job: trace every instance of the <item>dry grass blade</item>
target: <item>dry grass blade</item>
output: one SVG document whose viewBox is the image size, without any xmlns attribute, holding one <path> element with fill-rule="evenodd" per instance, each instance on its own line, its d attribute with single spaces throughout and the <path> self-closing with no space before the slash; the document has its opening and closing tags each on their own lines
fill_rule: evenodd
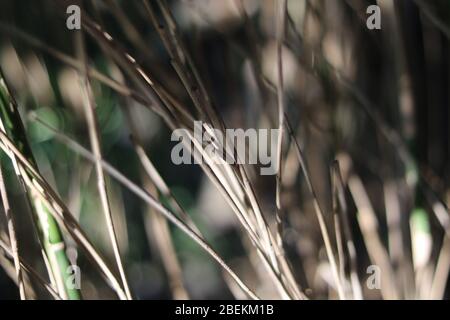
<svg viewBox="0 0 450 320">
<path fill-rule="evenodd" d="M 18 258 L 20 262 L 20 267 L 32 278 L 48 292 L 54 299 L 58 300 L 62 300 L 62 298 L 55 289 L 42 278 L 34 268 L 30 266 L 30 264 L 26 262 L 19 256 Z M 0 247 L 4 254 L 10 258 L 15 259 L 13 249 L 11 248 L 0 238 Z"/>
<path fill-rule="evenodd" d="M 224 129 L 223 121 L 221 121 L 219 114 L 215 109 L 204 85 L 187 50 L 185 48 L 179 37 L 177 25 L 170 11 L 165 0 L 157 0 L 156 2 L 161 12 L 167 28 L 163 24 L 159 23 L 156 14 L 148 0 L 143 0 L 144 7 L 149 17 L 160 36 L 171 58 L 172 65 L 178 75 L 201 117 L 207 116 L 208 122 L 212 123 L 217 128 Z"/>
<path fill-rule="evenodd" d="M 164 217 L 158 214 L 150 208 L 145 216 L 145 228 L 147 232 L 147 236 L 149 239 L 149 244 L 154 239 L 159 250 L 158 251 L 161 257 L 169 279 L 169 285 L 171 289 L 173 298 L 179 300 L 185 300 L 190 298 L 183 282 L 183 277 L 180 264 L 175 251 L 167 221 Z M 144 183 L 150 194 L 157 198 L 155 186 L 147 179 Z"/>
<path fill-rule="evenodd" d="M 165 44 L 168 51 L 174 61 L 172 63 L 190 95 L 195 105 L 199 111 L 207 111 L 200 114 L 206 114 L 210 115 L 210 121 L 219 127 L 223 127 L 222 122 L 216 115 L 217 113 L 213 111 L 207 95 L 191 60 L 179 41 L 176 32 L 176 25 L 171 16 L 169 11 L 163 2 L 158 1 L 158 4 L 169 27 L 169 31 L 167 34 L 163 27 L 157 21 L 156 16 L 151 6 L 145 0 L 144 4 L 150 17 L 159 33 L 161 38 Z M 212 176 L 209 170 L 203 167 L 208 176 L 215 182 L 224 193 L 226 198 L 230 198 L 229 202 L 235 210 L 240 221 L 249 233 L 254 243 L 258 243 L 257 237 L 251 223 L 248 222 L 249 217 L 238 196 L 227 190 L 234 190 L 225 182 L 231 178 L 232 183 L 239 188 L 240 183 L 236 181 L 234 175 L 229 172 L 225 173 L 220 172 L 220 168 L 214 165 L 212 160 L 206 164 L 212 169 Z M 276 257 L 272 255 L 270 270 L 273 270 L 279 274 Z M 189 79 L 197 81 L 197 86 L 201 88 L 200 93 L 192 90 L 192 86 L 188 84 Z M 194 138 L 192 141 L 199 152 L 208 159 L 208 155 L 204 154 L 202 148 Z M 188 70 L 189 66 L 194 71 L 191 75 Z M 262 231 L 267 233 L 267 227 L 264 227 Z M 269 256 L 274 250 L 268 249 Z M 263 260 L 268 261 L 264 253 Z M 275 274 L 275 278 L 279 279 L 279 275 Z M 271 238 L 266 236 L 266 240 Z M 242 194 L 238 189 L 236 191 Z M 282 284 L 280 288 L 285 287 Z M 206 126 L 206 130 L 210 129 Z M 244 192 L 248 192 L 247 188 Z M 268 244 L 270 249 L 270 242 Z"/>
<path fill-rule="evenodd" d="M 116 292 L 120 298 L 126 297 L 116 278 L 101 256 L 88 239 L 65 205 L 51 187 L 40 174 L 36 171 L 34 167 L 15 146 L 4 133 L 0 131 L 0 137 L 2 141 L 0 146 L 3 150 L 10 158 L 14 157 L 20 165 L 21 173 L 25 184 L 31 191 L 48 209 L 50 214 L 60 226 L 65 228 L 74 239 L 88 255 L 88 256 L 102 272 L 108 282 Z"/>
<path fill-rule="evenodd" d="M 132 138 L 136 151 L 143 166 L 147 174 L 158 189 L 161 194 L 167 197 L 171 206 L 186 223 L 196 232 L 201 236 L 201 233 L 192 221 L 189 216 L 179 204 L 162 178 L 157 171 L 153 164 L 148 157 L 142 147 L 136 139 Z M 256 217 L 261 228 L 263 228 L 267 231 L 263 234 L 268 236 L 269 231 L 266 223 L 263 218 L 261 213 L 259 212 Z M 302 297 L 302 295 L 299 291 L 294 279 L 292 277 L 287 280 L 291 282 L 291 291 L 292 289 L 298 298 Z M 252 191 L 250 193 L 250 201 L 253 207 L 259 209 L 257 202 Z M 251 185 L 249 183 L 245 173 L 243 173 L 244 181 L 244 188 L 251 189 Z M 246 220 L 241 218 L 242 224 L 247 224 Z M 284 268 L 287 268 L 287 262 L 283 262 Z M 253 238 L 252 241 L 257 242 L 256 238 Z M 271 241 L 268 237 L 266 241 Z M 251 228 L 250 223 L 247 227 Z M 267 261 L 266 257 L 262 258 Z M 255 232 L 253 228 L 251 232 Z M 244 169 L 240 167 L 242 171 Z M 279 255 L 277 254 L 274 258 Z M 253 236 L 256 237 L 256 234 Z M 261 250 L 261 254 L 263 254 Z"/>
<path fill-rule="evenodd" d="M 195 231 L 199 234 L 201 234 L 190 217 L 178 202 L 172 193 L 170 189 L 155 167 L 151 160 L 150 160 L 142 146 L 136 137 L 131 137 L 137 154 L 139 158 L 143 168 L 145 172 L 152 182 L 163 196 L 167 198 L 171 207 L 178 215 L 182 219 Z"/>
<path fill-rule="evenodd" d="M 388 232 L 388 242 L 389 254 L 393 265 L 398 267 L 398 270 L 396 274 L 397 286 L 407 288 L 408 282 L 414 282 L 407 279 L 408 272 L 405 269 L 406 264 L 405 249 L 403 243 L 403 238 L 401 224 L 401 212 L 400 203 L 397 192 L 395 181 L 388 181 L 383 184 L 385 208 Z M 406 290 L 405 295 L 411 290 Z"/>
<path fill-rule="evenodd" d="M 19 113 L 18 106 L 0 70 L 0 95 L 1 119 L 0 123 L 2 136 L 15 142 L 2 150 L 10 157 L 16 174 L 24 189 L 32 212 L 32 217 L 39 240 L 44 259 L 50 279 L 57 286 L 59 294 L 65 298 L 76 299 L 80 299 L 80 293 L 78 289 L 69 286 L 69 274 L 66 272 L 69 267 L 70 263 L 65 251 L 65 241 L 58 225 L 49 212 L 50 208 L 44 205 L 39 197 L 24 183 L 27 173 L 17 160 L 17 155 L 11 153 L 11 151 L 19 149 L 20 155 L 27 160 L 33 171 L 38 172 L 38 168 L 32 151 L 27 139 L 24 127 Z"/>
<path fill-rule="evenodd" d="M 389 261 L 389 257 L 378 233 L 378 222 L 364 186 L 360 178 L 353 174 L 348 178 L 348 185 L 353 198 L 358 209 L 358 213 L 357 217 L 360 228 L 363 235 L 365 244 L 372 262 L 379 267 L 385 276 L 385 280 L 381 282 L 381 289 L 383 296 L 387 299 L 397 299 L 398 295 L 394 282 L 395 280 L 392 268 Z"/>
<path fill-rule="evenodd" d="M 95 160 L 95 166 L 97 178 L 97 184 L 107 228 L 117 265 L 121 278 L 123 287 L 127 297 L 130 301 L 131 295 L 122 260 L 117 240 L 117 237 L 111 212 L 103 169 L 101 165 L 102 158 L 100 140 L 98 130 L 93 97 L 87 70 L 87 63 L 85 55 L 84 43 L 82 38 L 82 34 L 78 32 L 77 42 L 82 62 L 85 67 L 80 77 L 81 85 L 83 92 L 83 103 L 87 124 L 91 146 Z"/>
<path fill-rule="evenodd" d="M 350 225 L 350 220 L 348 216 L 347 204 L 345 199 L 344 188 L 344 184 L 339 163 L 336 159 L 332 166 L 332 175 L 334 199 L 334 206 L 339 216 L 339 221 L 342 221 L 342 228 L 348 255 L 349 256 L 350 272 L 350 278 L 354 299 L 359 300 L 363 299 L 361 285 L 358 275 L 358 270 L 356 250 Z"/>
<path fill-rule="evenodd" d="M 169 106 L 172 105 L 167 96 L 161 86 L 158 85 L 146 75 L 142 69 L 130 55 L 126 54 L 124 55 L 123 51 L 119 50 L 117 44 L 113 43 L 113 38 L 105 32 L 97 25 L 85 17 L 83 25 L 90 34 L 101 42 L 106 47 L 111 49 L 110 53 L 113 53 L 113 58 L 117 60 L 119 64 L 123 66 L 130 75 L 135 83 L 147 93 L 149 98 L 158 108 L 157 112 L 166 122 L 172 129 L 178 128 L 171 116 L 167 112 L 168 109 L 160 104 L 158 99 L 162 99 L 165 104 Z M 245 221 L 241 214 L 246 215 L 246 211 L 242 206 L 241 201 L 234 194 L 229 192 L 223 184 L 226 180 L 218 167 L 211 161 L 207 162 L 207 167 L 203 164 L 202 166 L 205 172 L 220 189 L 227 195 L 226 199 L 234 209 L 244 226 L 249 230 L 249 225 Z M 269 262 L 269 270 L 276 280 L 280 288 L 285 287 L 280 281 L 276 271 L 277 267 L 271 266 Z M 201 157 L 210 158 L 204 152 L 198 142 L 193 137 L 189 137 L 194 144 L 197 151 L 201 152 Z M 263 258 L 267 263 L 267 258 L 263 254 Z M 147 91 L 149 87 L 153 92 Z M 152 93 L 156 91 L 156 96 Z M 273 251 L 269 248 L 269 252 Z"/>
<path fill-rule="evenodd" d="M 294 132 L 287 118 L 285 118 L 286 126 L 293 144 L 294 144 L 300 164 L 308 189 L 312 196 L 313 203 L 315 212 L 318 220 L 328 259 L 330 263 L 331 268 L 340 299 L 345 299 L 345 296 L 342 284 L 340 279 L 337 265 L 333 251 L 332 245 L 329 236 L 327 228 L 325 222 L 322 210 L 320 206 L 307 169 L 305 159 L 300 145 L 297 140 Z"/>
<path fill-rule="evenodd" d="M 447 236 L 445 236 L 443 242 L 438 258 L 432 281 L 429 296 L 428 298 L 434 300 L 439 300 L 444 299 L 445 295 L 445 291 L 450 270 L 450 238 Z"/>
<path fill-rule="evenodd" d="M 276 2 L 277 22 L 277 40 L 276 38 L 277 46 L 277 96 L 278 118 L 279 123 L 278 130 L 279 128 L 277 146 L 277 162 L 276 185 L 276 216 L 278 227 L 278 233 L 279 239 L 277 239 L 279 245 L 282 249 L 283 243 L 281 236 L 283 233 L 282 220 L 281 195 L 281 189 L 282 183 L 281 179 L 282 175 L 282 159 L 283 147 L 284 125 L 284 119 L 285 111 L 283 75 L 283 60 L 282 53 L 286 22 L 287 0 L 281 0 Z"/>
<path fill-rule="evenodd" d="M 338 260 L 339 274 L 343 288 L 345 294 L 346 288 L 345 264 L 345 258 L 343 246 L 343 241 L 341 227 L 339 219 L 337 212 L 333 212 L 333 218 L 335 234 L 338 257 Z"/>
<path fill-rule="evenodd" d="M 84 298 L 101 300 L 115 294 L 121 299 L 214 297 L 244 299 L 442 299 L 449 295 L 450 245 L 449 185 L 448 98 L 450 24 L 446 21 L 450 6 L 446 1 L 345 1 L 233 0 L 219 1 L 125 0 L 50 0 L 40 7 L 12 0 L 0 1 L 0 63 L 6 74 L 0 74 L 0 153 L 4 165 L 0 170 L 0 194 L 6 216 L 0 215 L 0 266 L 11 280 L 4 292 L 17 291 L 22 299 L 81 299 L 81 289 L 70 291 L 74 283 L 82 285 Z M 109 249 L 107 260 L 99 248 Z M 30 118 L 23 122 L 19 110 Z M 20 197 L 25 203 L 11 203 Z M 26 192 L 17 196 L 17 187 Z"/>
<path fill-rule="evenodd" d="M 10 207 L 2 170 L 0 167 L 0 192 L 7 223 L 9 239 L 11 246 L 11 250 L 14 263 L 17 280 L 19 288 L 19 293 L 21 300 L 26 300 L 24 282 L 22 274 L 22 269 L 20 264 L 18 244 L 17 240 L 15 224 L 13 215 Z"/>
<path fill-rule="evenodd" d="M 140 198 L 165 217 L 195 242 L 211 256 L 233 279 L 246 294 L 249 297 L 253 299 L 259 300 L 258 296 L 244 284 L 244 283 L 203 238 L 190 228 L 188 224 L 182 220 L 176 215 L 166 208 L 158 201 L 147 192 L 133 182 L 104 160 L 102 160 L 101 163 L 103 168 L 109 175 L 115 179 L 130 191 Z M 69 137 L 59 132 L 41 120 L 36 120 L 40 123 L 55 133 L 55 137 L 72 150 L 89 161 L 94 162 L 96 157 L 88 150 Z"/>
</svg>

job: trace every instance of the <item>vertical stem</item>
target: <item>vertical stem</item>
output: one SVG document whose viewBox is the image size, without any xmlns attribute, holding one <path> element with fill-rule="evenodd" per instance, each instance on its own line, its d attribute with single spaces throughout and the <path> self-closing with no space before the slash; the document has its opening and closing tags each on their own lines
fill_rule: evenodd
<svg viewBox="0 0 450 320">
<path fill-rule="evenodd" d="M 121 278 L 123 287 L 128 300 L 132 299 L 121 257 L 114 225 L 109 202 L 104 174 L 102 166 L 102 159 L 100 141 L 95 112 L 95 103 L 93 98 L 87 70 L 87 64 L 82 34 L 79 32 L 77 39 L 77 43 L 81 60 L 83 64 L 82 72 L 80 76 L 80 80 L 83 93 L 83 103 L 92 151 L 95 159 L 95 167 L 97 178 L 97 184 L 103 211 L 106 221 L 108 232 L 113 249 L 114 254 Z"/>
<path fill-rule="evenodd" d="M 7 223 L 11 249 L 12 254 L 18 283 L 19 287 L 19 292 L 21 300 L 26 300 L 25 289 L 23 280 L 22 269 L 20 264 L 19 253 L 16 234 L 15 227 L 14 218 L 11 213 L 11 209 L 10 207 L 5 184 L 1 167 L 0 168 L 0 191 L 6 218 Z"/>
<path fill-rule="evenodd" d="M 67 271 L 70 264 L 65 251 L 65 243 L 58 225 L 46 206 L 38 196 L 29 188 L 23 182 L 23 176 L 28 174 L 27 170 L 15 161 L 12 161 L 18 176 L 27 192 L 30 203 L 37 228 L 38 236 L 43 247 L 48 264 L 48 270 L 50 278 L 55 280 L 59 294 L 64 298 L 73 299 L 80 299 L 80 293 L 78 288 L 72 288 L 69 284 L 70 280 L 70 275 Z M 15 144 L 18 149 L 34 167 L 38 171 L 37 165 L 26 137 L 25 130 L 18 111 L 17 105 L 9 90 L 5 81 L 1 69 L 0 72 L 0 123 L 4 132 Z"/>
</svg>

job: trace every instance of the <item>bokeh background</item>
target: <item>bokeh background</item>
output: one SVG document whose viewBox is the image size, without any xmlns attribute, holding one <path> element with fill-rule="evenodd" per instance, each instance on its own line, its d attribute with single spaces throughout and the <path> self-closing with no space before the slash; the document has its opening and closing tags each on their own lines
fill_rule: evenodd
<svg viewBox="0 0 450 320">
<path fill-rule="evenodd" d="M 285 39 L 282 51 L 286 111 L 304 151 L 312 181 L 334 244 L 332 162 L 338 158 L 344 180 L 354 181 L 344 191 L 357 257 L 359 277 L 363 285 L 369 276 L 366 268 L 372 264 L 371 243 L 380 243 L 391 266 L 399 298 L 437 298 L 449 298 L 447 280 L 450 262 L 450 247 L 444 231 L 448 229 L 450 132 L 449 123 L 450 51 L 450 3 L 445 0 L 424 1 L 420 0 L 289 0 Z M 75 32 L 66 28 L 64 7 L 51 0 L 1 0 L 0 5 L 0 65 L 18 103 L 28 136 L 41 173 L 59 194 L 106 260 L 114 261 L 99 198 L 94 167 L 55 138 L 55 133 L 36 121 L 36 117 L 89 148 L 89 138 L 83 111 L 83 102 L 77 71 L 57 57 L 57 52 L 77 59 Z M 272 0 L 167 0 L 186 48 L 193 60 L 218 112 L 228 128 L 277 128 L 277 76 L 276 3 Z M 173 165 L 169 155 L 175 143 L 170 141 L 171 131 L 159 116 L 131 97 L 125 97 L 97 81 L 92 80 L 103 157 L 133 181 L 145 186 L 143 170 L 130 138 L 131 130 L 137 131 L 145 150 L 176 198 L 219 254 L 249 285 L 266 298 L 278 298 L 276 291 L 260 265 L 241 225 L 224 199 L 198 165 Z M 313 202 L 294 151 L 287 146 L 283 177 L 282 199 L 285 249 L 297 281 L 309 298 L 336 298 Z M 125 188 L 108 177 L 107 185 L 120 248 L 133 294 L 138 299 L 172 299 L 174 293 L 158 240 L 154 211 Z M 138 61 L 142 68 L 183 104 L 192 108 L 192 101 L 170 62 L 169 55 L 143 7 L 143 1 L 91 0 L 76 3 Z M 204 299 L 240 297 L 228 285 L 219 266 L 179 230 L 169 225 L 171 240 L 178 259 L 183 285 L 190 298 Z M 0 155 L 12 207 L 16 220 L 21 255 L 46 278 L 45 266 L 40 255 L 24 194 L 3 151 Z M 69 257 L 82 269 L 82 290 L 84 298 L 115 299 L 114 293 L 67 237 Z M 85 44 L 89 64 L 110 77 L 133 88 L 134 84 L 97 40 L 85 33 Z M 275 177 L 255 176 L 252 182 L 264 213 L 271 225 L 275 224 Z M 0 256 L 0 299 L 19 298 L 9 258 Z M 374 3 L 381 7 L 382 30 L 368 30 L 366 8 Z M 360 228 L 371 217 L 377 219 L 376 235 Z M 379 299 L 383 294 L 363 286 L 364 298 Z M 366 209 L 364 200 L 369 200 L 373 209 L 368 216 L 360 213 Z M 6 224 L 0 215 L 0 232 L 6 240 Z M 50 297 L 36 288 L 39 298 Z"/>
</svg>

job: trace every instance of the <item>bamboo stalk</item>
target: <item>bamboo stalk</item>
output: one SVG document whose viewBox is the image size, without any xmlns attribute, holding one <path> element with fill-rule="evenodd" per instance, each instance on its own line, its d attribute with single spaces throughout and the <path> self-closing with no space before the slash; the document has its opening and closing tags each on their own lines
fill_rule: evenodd
<svg viewBox="0 0 450 320">
<path fill-rule="evenodd" d="M 81 299 L 80 290 L 76 288 L 72 288 L 69 284 L 71 274 L 67 272 L 70 263 L 65 251 L 65 243 L 60 229 L 55 220 L 49 212 L 49 208 L 43 203 L 40 197 L 28 187 L 23 184 L 25 188 L 32 208 L 35 224 L 38 228 L 37 232 L 45 253 L 45 257 L 48 262 L 48 271 L 50 279 L 54 279 L 59 293 L 63 298 L 76 300 Z M 17 105 L 4 79 L 2 71 L 0 69 L 0 119 L 2 130 L 10 139 L 37 171 L 37 165 L 27 140 L 25 131 L 19 113 Z M 23 182 L 22 176 L 27 170 L 12 157 L 17 176 Z"/>
</svg>

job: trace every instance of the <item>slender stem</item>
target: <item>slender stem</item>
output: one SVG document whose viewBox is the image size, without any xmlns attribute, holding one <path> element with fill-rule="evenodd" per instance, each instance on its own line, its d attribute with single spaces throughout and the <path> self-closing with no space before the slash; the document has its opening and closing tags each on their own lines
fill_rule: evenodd
<svg viewBox="0 0 450 320">
<path fill-rule="evenodd" d="M 26 300 L 25 290 L 23 278 L 21 265 L 20 264 L 18 244 L 17 240 L 15 224 L 14 218 L 10 207 L 5 184 L 3 174 L 1 167 L 0 168 L 0 191 L 6 218 L 8 229 L 9 238 L 11 246 L 11 250 L 13 258 L 17 280 L 19 288 L 19 292 L 21 300 Z"/>
<path fill-rule="evenodd" d="M 48 270 L 50 278 L 55 280 L 59 293 L 63 298 L 74 299 L 80 299 L 80 292 L 78 288 L 72 288 L 70 281 L 71 274 L 67 272 L 70 263 L 65 251 L 65 243 L 58 225 L 50 213 L 48 207 L 28 188 L 26 188 L 33 212 L 33 217 L 38 227 L 38 235 L 44 250 L 48 264 Z M 8 88 L 4 79 L 3 74 L 0 69 L 0 120 L 3 131 L 37 171 L 37 166 L 30 147 L 28 143 L 23 125 L 18 110 L 17 105 Z M 16 173 L 20 180 L 23 181 L 22 173 L 23 167 L 17 163 L 14 156 L 12 158 Z"/>
<path fill-rule="evenodd" d="M 132 299 L 122 260 L 120 253 L 116 232 L 112 217 L 108 196 L 105 178 L 101 163 L 102 159 L 100 140 L 95 111 L 95 103 L 92 95 L 84 49 L 84 45 L 81 33 L 78 33 L 77 42 L 80 50 L 81 60 L 85 66 L 80 77 L 81 86 L 83 93 L 83 103 L 92 151 L 94 155 L 95 163 L 95 167 L 97 178 L 97 184 L 103 211 L 106 220 L 106 224 L 108 232 L 113 249 L 114 254 L 121 278 L 124 289 L 128 300 Z"/>
</svg>

